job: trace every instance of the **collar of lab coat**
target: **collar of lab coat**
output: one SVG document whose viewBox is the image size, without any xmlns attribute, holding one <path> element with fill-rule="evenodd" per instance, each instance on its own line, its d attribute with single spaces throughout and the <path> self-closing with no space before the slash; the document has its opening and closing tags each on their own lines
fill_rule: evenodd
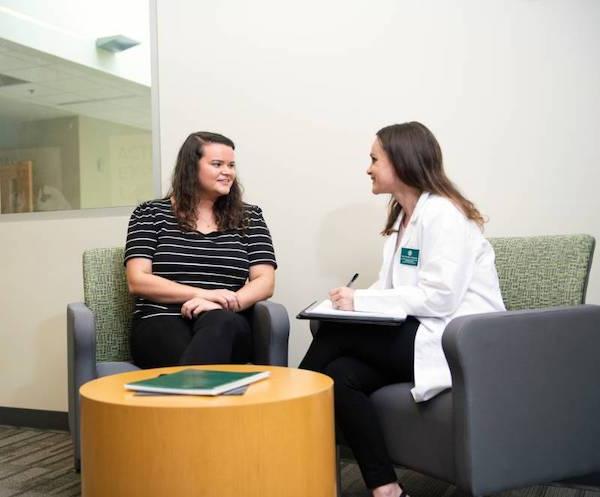
<svg viewBox="0 0 600 497">
<path fill-rule="evenodd" d="M 429 192 L 422 192 L 418 200 L 410 220 L 410 224 L 413 225 L 418 221 L 419 216 L 426 201 L 430 194 Z M 392 229 L 395 231 L 399 231 L 400 224 L 404 216 L 404 211 L 402 211 L 393 225 Z"/>
</svg>

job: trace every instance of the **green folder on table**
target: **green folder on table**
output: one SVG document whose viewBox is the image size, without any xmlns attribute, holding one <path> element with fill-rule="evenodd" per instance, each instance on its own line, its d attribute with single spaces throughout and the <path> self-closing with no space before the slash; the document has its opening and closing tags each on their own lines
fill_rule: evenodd
<svg viewBox="0 0 600 497">
<path fill-rule="evenodd" d="M 270 371 L 237 372 L 191 369 L 186 369 L 176 373 L 164 374 L 150 379 L 137 381 L 125 384 L 126 389 L 142 392 L 149 392 L 173 394 L 215 396 L 266 378 L 270 375 Z"/>
</svg>

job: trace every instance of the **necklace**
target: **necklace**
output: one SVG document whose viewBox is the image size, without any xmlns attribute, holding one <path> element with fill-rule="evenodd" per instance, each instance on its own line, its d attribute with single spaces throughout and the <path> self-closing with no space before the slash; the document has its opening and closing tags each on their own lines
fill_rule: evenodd
<svg viewBox="0 0 600 497">
<path fill-rule="evenodd" d="M 200 222 L 204 224 L 209 225 L 216 224 L 214 218 L 210 219 L 207 219 L 200 216 L 197 216 L 197 222 Z"/>
<path fill-rule="evenodd" d="M 205 232 L 209 232 L 216 231 L 218 227 L 213 215 L 211 219 L 207 219 L 197 213 L 196 227 L 198 231 Z"/>
</svg>

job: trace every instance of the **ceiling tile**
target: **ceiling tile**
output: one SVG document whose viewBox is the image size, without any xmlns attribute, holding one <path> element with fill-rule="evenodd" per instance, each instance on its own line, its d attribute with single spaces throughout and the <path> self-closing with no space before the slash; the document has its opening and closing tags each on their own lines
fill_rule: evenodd
<svg viewBox="0 0 600 497">
<path fill-rule="evenodd" d="M 92 94 L 93 98 L 106 99 L 118 99 L 123 102 L 128 101 L 136 97 L 127 91 L 128 90 L 113 87 L 103 86 L 94 90 Z"/>
<path fill-rule="evenodd" d="M 38 105 L 23 101 L 13 99 L 9 99 L 0 97 L 0 109 L 2 109 L 0 114 L 3 118 L 13 120 L 17 122 L 40 120 L 72 115 L 72 113 L 52 107 Z"/>
<path fill-rule="evenodd" d="M 33 50 L 25 46 L 14 44 L 11 50 L 12 54 L 27 63 L 31 67 L 56 63 L 61 61 L 61 59 L 46 53 Z"/>
<path fill-rule="evenodd" d="M 17 69 L 32 67 L 36 66 L 36 63 L 32 63 L 17 57 L 13 56 L 11 52 L 4 52 L 0 54 L 0 73 L 6 70 Z"/>
<path fill-rule="evenodd" d="M 102 88 L 98 85 L 85 78 L 75 77 L 70 77 L 70 78 L 47 82 L 47 86 L 60 90 L 60 91 L 78 93 L 84 95 L 89 95 L 95 90 Z"/>
<path fill-rule="evenodd" d="M 138 109 L 142 110 L 151 108 L 151 100 L 149 95 L 147 96 L 135 96 L 130 98 L 124 99 L 119 103 L 123 107 L 133 109 Z"/>
<path fill-rule="evenodd" d="M 35 83 L 53 81 L 63 79 L 69 76 L 56 65 L 47 65 L 45 66 L 41 66 L 22 69 L 12 69 L 3 71 L 4 74 Z"/>
<path fill-rule="evenodd" d="M 33 100 L 38 97 L 60 93 L 60 92 L 54 89 L 43 86 L 39 84 L 28 83 L 22 84 L 0 87 L 0 96 L 15 98 L 26 100 Z"/>
<path fill-rule="evenodd" d="M 78 114 L 147 129 L 151 129 L 151 120 L 150 87 L 108 73 L 71 62 L 0 39 L 0 73 L 30 82 L 0 88 L 0 116 L 20 120 L 46 119 L 55 116 Z M 80 102 L 69 106 L 69 102 Z"/>
<path fill-rule="evenodd" d="M 38 103 L 45 104 L 61 106 L 65 103 L 80 100 L 82 97 L 79 95 L 71 93 L 59 93 L 61 94 L 46 95 L 42 96 L 38 96 L 33 100 Z M 69 108 L 66 105 L 65 108 Z"/>
</svg>

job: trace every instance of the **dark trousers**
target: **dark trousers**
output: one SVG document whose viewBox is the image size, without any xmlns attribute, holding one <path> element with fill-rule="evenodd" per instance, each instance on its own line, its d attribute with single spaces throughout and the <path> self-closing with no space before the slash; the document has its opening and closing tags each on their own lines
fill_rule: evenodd
<svg viewBox="0 0 600 497">
<path fill-rule="evenodd" d="M 392 462 L 388 454 L 380 425 L 369 395 L 383 386 L 394 383 L 413 381 L 414 351 L 414 342 L 419 321 L 410 316 L 401 326 L 388 326 L 330 323 L 323 322 L 299 367 L 324 373 L 334 379 L 335 418 L 337 430 L 352 449 L 366 484 L 371 489 L 397 481 Z"/>
<path fill-rule="evenodd" d="M 225 310 L 211 310 L 203 313 L 191 321 L 179 316 L 156 316 L 151 318 L 134 320 L 130 343 L 133 362 L 142 369 L 168 366 L 231 363 L 245 363 L 250 361 L 252 356 L 252 335 L 250 321 L 251 312 L 247 311 L 238 313 Z"/>
</svg>

